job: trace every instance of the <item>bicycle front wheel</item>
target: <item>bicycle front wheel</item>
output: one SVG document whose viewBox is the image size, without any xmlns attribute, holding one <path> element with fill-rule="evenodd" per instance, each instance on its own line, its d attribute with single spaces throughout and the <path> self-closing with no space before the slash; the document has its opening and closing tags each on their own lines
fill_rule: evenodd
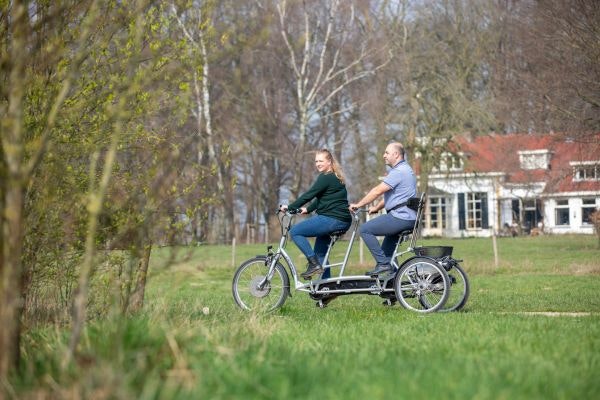
<svg viewBox="0 0 600 400">
<path fill-rule="evenodd" d="M 409 260 L 401 266 L 394 281 L 394 291 L 399 302 L 406 308 L 412 311 L 423 313 L 431 313 L 439 310 L 444 306 L 449 294 L 449 278 L 447 273 L 444 268 L 434 261 L 428 258 L 422 257 L 416 257 Z"/>
<path fill-rule="evenodd" d="M 275 268 L 271 277 L 266 277 L 270 269 L 265 257 L 256 257 L 243 263 L 237 270 L 233 278 L 232 287 L 233 296 L 236 303 L 241 309 L 256 311 L 270 311 L 281 307 L 289 294 L 289 277 L 284 267 L 278 263 Z"/>
</svg>

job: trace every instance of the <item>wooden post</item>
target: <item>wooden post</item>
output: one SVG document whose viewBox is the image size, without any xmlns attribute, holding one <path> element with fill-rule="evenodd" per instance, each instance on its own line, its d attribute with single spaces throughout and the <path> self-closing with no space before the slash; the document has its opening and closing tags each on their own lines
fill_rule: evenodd
<svg viewBox="0 0 600 400">
<path fill-rule="evenodd" d="M 363 248 L 363 242 L 362 238 L 359 238 L 359 261 L 362 265 L 364 261 Z"/>
<path fill-rule="evenodd" d="M 268 217 L 265 223 L 265 234 L 264 239 L 265 239 L 264 243 L 267 244 L 269 243 L 269 229 L 270 227 L 269 220 Z"/>
<path fill-rule="evenodd" d="M 492 240 L 494 256 L 494 263 L 496 268 L 498 268 L 499 264 L 498 250 L 497 245 L 496 233 L 494 227 L 492 230 Z"/>
<path fill-rule="evenodd" d="M 233 237 L 232 242 L 232 266 L 235 267 L 236 263 L 235 263 L 236 245 L 236 239 L 237 238 Z"/>
</svg>

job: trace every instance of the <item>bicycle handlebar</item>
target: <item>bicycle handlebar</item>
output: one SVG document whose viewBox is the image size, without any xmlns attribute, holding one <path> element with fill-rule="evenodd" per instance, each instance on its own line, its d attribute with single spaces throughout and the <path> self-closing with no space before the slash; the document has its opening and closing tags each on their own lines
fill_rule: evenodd
<svg viewBox="0 0 600 400">
<path fill-rule="evenodd" d="M 292 215 L 301 213 L 301 209 L 289 209 L 289 208 L 285 211 L 280 210 L 282 209 L 277 209 L 276 213 L 278 214 L 281 213 L 286 213 Z"/>
<path fill-rule="evenodd" d="M 368 209 L 366 208 L 358 208 L 351 211 L 356 215 L 357 215 L 361 213 L 368 213 Z"/>
</svg>

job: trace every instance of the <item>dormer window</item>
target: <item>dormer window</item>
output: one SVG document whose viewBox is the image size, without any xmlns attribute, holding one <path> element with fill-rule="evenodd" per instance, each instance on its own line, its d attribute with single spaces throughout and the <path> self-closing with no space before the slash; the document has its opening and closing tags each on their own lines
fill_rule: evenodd
<svg viewBox="0 0 600 400">
<path fill-rule="evenodd" d="M 440 157 L 439 165 L 436 169 L 442 172 L 446 172 L 450 171 L 451 172 L 462 171 L 464 166 L 463 158 L 464 154 L 461 152 L 457 153 L 443 152 Z"/>
<path fill-rule="evenodd" d="M 573 181 L 596 181 L 600 180 L 600 161 L 586 161 L 584 162 L 570 162 L 570 164 L 573 168 Z"/>
<path fill-rule="evenodd" d="M 521 169 L 527 170 L 542 169 L 546 170 L 550 168 L 550 163 L 551 153 L 548 149 L 538 150 L 518 151 L 520 164 Z"/>
</svg>

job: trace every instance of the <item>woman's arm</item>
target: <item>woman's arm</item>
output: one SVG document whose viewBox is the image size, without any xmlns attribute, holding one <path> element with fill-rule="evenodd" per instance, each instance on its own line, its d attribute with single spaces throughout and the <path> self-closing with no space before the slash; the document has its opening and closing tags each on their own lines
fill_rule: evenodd
<svg viewBox="0 0 600 400">
<path fill-rule="evenodd" d="M 327 184 L 324 179 L 323 174 L 320 174 L 316 180 L 310 188 L 306 192 L 299 196 L 297 200 L 289 204 L 288 208 L 299 208 L 314 198 L 317 197 L 326 191 L 327 187 Z"/>
</svg>

